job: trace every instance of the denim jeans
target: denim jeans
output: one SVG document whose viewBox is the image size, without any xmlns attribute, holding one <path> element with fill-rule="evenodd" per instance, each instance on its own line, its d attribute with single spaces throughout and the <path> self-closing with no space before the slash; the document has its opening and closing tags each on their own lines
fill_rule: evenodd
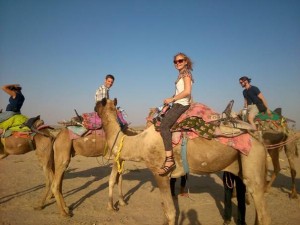
<svg viewBox="0 0 300 225">
<path fill-rule="evenodd" d="M 172 136 L 171 129 L 172 127 L 180 116 L 189 108 L 189 105 L 185 106 L 184 106 L 180 104 L 173 104 L 173 106 L 167 111 L 162 120 L 160 126 L 161 134 L 163 141 L 165 149 L 165 151 L 170 151 L 173 149 L 172 146 Z"/>
</svg>

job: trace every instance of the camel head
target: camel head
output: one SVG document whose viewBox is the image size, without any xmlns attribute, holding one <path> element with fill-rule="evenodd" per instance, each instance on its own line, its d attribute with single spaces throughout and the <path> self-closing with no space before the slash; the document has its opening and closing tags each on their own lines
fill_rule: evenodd
<svg viewBox="0 0 300 225">
<path fill-rule="evenodd" d="M 107 121 L 111 121 L 113 120 L 117 122 L 117 109 L 116 107 L 117 103 L 117 99 L 112 100 L 105 98 L 101 99 L 103 100 L 97 102 L 95 107 L 95 111 L 96 111 L 99 117 L 105 120 L 106 119 Z"/>
</svg>

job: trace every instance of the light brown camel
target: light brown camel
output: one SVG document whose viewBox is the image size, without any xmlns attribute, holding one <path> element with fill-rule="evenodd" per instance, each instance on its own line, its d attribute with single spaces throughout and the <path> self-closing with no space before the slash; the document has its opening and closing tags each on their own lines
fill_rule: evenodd
<svg viewBox="0 0 300 225">
<path fill-rule="evenodd" d="M 0 160 L 10 155 L 18 155 L 27 153 L 34 150 L 38 160 L 39 164 L 42 168 L 45 178 L 45 192 L 39 204 L 34 209 L 40 209 L 44 208 L 46 201 L 52 197 L 51 186 L 52 180 L 54 175 L 54 171 L 53 164 L 54 166 L 53 157 L 53 151 L 52 146 L 54 138 L 50 131 L 50 127 L 45 127 L 39 130 L 35 129 L 40 125 L 43 124 L 43 120 L 36 120 L 32 127 L 31 127 L 34 132 L 36 132 L 34 136 L 28 136 L 27 138 L 15 136 L 10 136 L 6 138 L 1 138 L 0 149 Z"/>
<path fill-rule="evenodd" d="M 265 145 L 271 158 L 273 166 L 273 171 L 266 187 L 266 191 L 269 191 L 280 170 L 279 154 L 282 149 L 284 149 L 290 168 L 292 183 L 291 191 L 290 196 L 292 198 L 298 198 L 295 180 L 296 176 L 296 172 L 294 159 L 297 155 L 298 158 L 298 146 L 297 144 L 300 139 L 300 133 L 297 133 L 291 130 L 284 129 L 284 127 L 276 127 L 276 129 L 272 128 L 272 124 L 274 126 L 271 122 L 265 122 L 263 127 L 262 136 L 263 142 Z"/>
<path fill-rule="evenodd" d="M 120 132 L 117 121 L 116 108 L 116 98 L 115 101 L 104 99 L 96 104 L 96 109 L 103 122 L 103 128 L 106 134 L 108 145 L 112 150 L 113 154 L 117 157 L 112 169 L 109 181 L 109 200 L 108 204 L 113 209 L 113 202 L 112 189 L 117 180 L 118 175 L 123 161 L 129 160 L 132 161 L 143 161 L 153 174 L 156 180 L 161 193 L 163 210 L 166 216 L 165 224 L 175 225 L 175 219 L 176 213 L 173 200 L 171 196 L 168 176 L 160 176 L 157 172 L 165 159 L 165 155 L 161 135 L 155 130 L 153 125 L 146 129 L 141 133 L 135 136 L 130 137 Z M 236 166 L 239 158 L 240 159 L 243 176 L 243 180 L 252 196 L 255 203 L 256 213 L 256 224 L 265 225 L 270 224 L 271 219 L 267 209 L 266 202 L 264 197 L 266 168 L 266 152 L 264 146 L 258 141 L 252 138 L 252 147 L 249 156 L 241 155 L 233 148 L 222 144 L 216 141 L 202 138 L 196 138 L 188 141 L 187 148 L 187 160 L 189 164 L 190 173 L 195 174 L 211 173 L 224 170 L 237 174 Z M 175 173 L 182 168 L 182 163 L 180 159 L 180 147 L 174 147 L 174 154 L 177 166 Z"/>
<path fill-rule="evenodd" d="M 54 157 L 55 173 L 52 185 L 52 191 L 55 197 L 59 211 L 63 216 L 71 216 L 71 213 L 64 200 L 62 193 L 63 179 L 64 173 L 68 166 L 71 160 L 71 156 L 79 155 L 87 157 L 95 157 L 104 156 L 109 150 L 106 139 L 105 135 L 97 135 L 94 133 L 89 134 L 89 135 L 72 140 L 70 137 L 68 128 L 63 128 L 57 136 L 53 146 L 54 150 Z M 141 132 L 141 131 L 126 127 L 124 132 L 128 135 L 135 135 Z M 123 196 L 121 188 L 122 177 L 121 174 L 118 178 L 120 196 Z M 121 197 L 120 200 L 120 204 L 126 204 Z"/>
</svg>

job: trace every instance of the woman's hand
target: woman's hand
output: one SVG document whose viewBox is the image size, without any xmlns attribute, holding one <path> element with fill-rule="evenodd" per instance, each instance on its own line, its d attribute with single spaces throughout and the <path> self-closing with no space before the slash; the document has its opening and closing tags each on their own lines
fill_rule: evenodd
<svg viewBox="0 0 300 225">
<path fill-rule="evenodd" d="M 172 98 L 167 98 L 164 100 L 164 104 L 167 105 L 175 101 L 173 101 L 173 96 Z"/>
</svg>

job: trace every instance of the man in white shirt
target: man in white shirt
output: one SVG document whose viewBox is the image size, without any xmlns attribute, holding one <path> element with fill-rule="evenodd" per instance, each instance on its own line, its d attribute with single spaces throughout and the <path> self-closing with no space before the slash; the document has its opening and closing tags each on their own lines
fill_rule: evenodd
<svg viewBox="0 0 300 225">
<path fill-rule="evenodd" d="M 95 98 L 95 102 L 101 101 L 104 97 L 105 98 L 109 99 L 109 90 L 112 86 L 114 82 L 115 79 L 113 75 L 109 74 L 107 75 L 106 75 L 105 79 L 104 84 L 101 85 L 96 91 Z"/>
</svg>

